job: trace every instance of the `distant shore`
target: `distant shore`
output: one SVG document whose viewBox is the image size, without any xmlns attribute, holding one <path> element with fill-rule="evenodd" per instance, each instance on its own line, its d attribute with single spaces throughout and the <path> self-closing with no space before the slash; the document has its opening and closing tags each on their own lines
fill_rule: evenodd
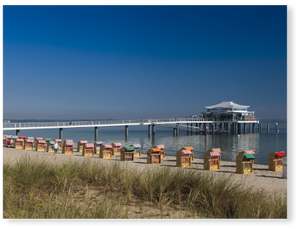
<svg viewBox="0 0 300 229">
<path fill-rule="evenodd" d="M 60 150 L 54 157 L 53 153 L 32 151 L 23 150 L 11 148 L 3 148 L 3 164 L 8 162 L 13 163 L 20 159 L 22 155 L 28 155 L 28 156 L 38 160 L 44 160 L 50 163 L 55 163 L 66 162 L 69 160 L 88 160 L 99 161 L 99 163 L 110 163 L 115 162 L 120 163 L 125 166 L 128 166 L 141 172 L 146 169 L 161 167 L 168 167 L 172 169 L 187 169 L 185 170 L 194 169 L 203 172 L 215 174 L 217 176 L 232 176 L 234 180 L 259 189 L 263 189 L 267 192 L 272 193 L 287 193 L 287 179 L 281 179 L 282 171 L 273 172 L 268 169 L 268 165 L 254 164 L 253 174 L 244 175 L 235 173 L 237 163 L 228 161 L 221 161 L 220 171 L 211 171 L 203 170 L 203 159 L 197 158 L 192 162 L 192 166 L 188 168 L 180 168 L 176 167 L 176 156 L 167 156 L 163 159 L 161 164 L 147 164 L 147 155 L 143 154 L 139 157 L 134 158 L 134 162 L 126 162 L 120 161 L 120 156 L 115 156 L 111 159 L 101 159 L 97 153 L 92 157 L 83 157 L 82 153 L 76 152 L 72 155 L 63 155 Z"/>
</svg>

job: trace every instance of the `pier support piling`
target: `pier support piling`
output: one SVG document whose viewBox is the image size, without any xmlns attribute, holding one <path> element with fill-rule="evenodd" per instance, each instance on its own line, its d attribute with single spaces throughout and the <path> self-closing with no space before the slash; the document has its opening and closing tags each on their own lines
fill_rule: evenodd
<svg viewBox="0 0 300 229">
<path fill-rule="evenodd" d="M 95 141 L 98 141 L 98 127 L 95 127 L 94 130 L 94 137 Z"/>
<path fill-rule="evenodd" d="M 151 135 L 151 125 L 148 125 L 148 136 L 150 139 Z"/>
<path fill-rule="evenodd" d="M 267 132 L 269 135 L 269 123 L 267 123 Z"/>
<path fill-rule="evenodd" d="M 252 131 L 252 126 L 250 122 L 249 124 L 249 133 L 253 132 Z"/>
<path fill-rule="evenodd" d="M 244 123 L 244 131 L 243 131 L 245 135 L 246 131 L 246 123 Z"/>
<path fill-rule="evenodd" d="M 241 128 L 242 128 L 241 123 L 238 123 L 238 134 L 241 134 L 242 133 Z"/>
<path fill-rule="evenodd" d="M 278 123 L 276 121 L 276 133 L 278 133 Z"/>
<path fill-rule="evenodd" d="M 128 137 L 128 125 L 125 125 L 125 139 L 129 138 Z"/>
<path fill-rule="evenodd" d="M 176 136 L 176 128 L 173 128 L 173 136 Z"/>
<path fill-rule="evenodd" d="M 63 128 L 59 128 L 59 139 L 63 140 Z"/>
<path fill-rule="evenodd" d="M 179 136 L 180 135 L 179 128 L 179 123 L 177 123 L 176 126 L 176 135 Z"/>
<path fill-rule="evenodd" d="M 19 136 L 20 134 L 20 130 L 17 129 L 16 132 L 16 136 Z"/>
<path fill-rule="evenodd" d="M 156 125 L 152 124 L 152 136 L 156 135 L 155 134 L 155 126 Z"/>
<path fill-rule="evenodd" d="M 252 132 L 255 133 L 255 123 L 252 124 L 253 126 Z"/>
</svg>

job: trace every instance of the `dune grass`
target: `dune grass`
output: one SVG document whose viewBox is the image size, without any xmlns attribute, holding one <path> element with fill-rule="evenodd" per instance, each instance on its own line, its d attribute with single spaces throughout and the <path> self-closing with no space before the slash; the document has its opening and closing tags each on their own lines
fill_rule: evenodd
<svg viewBox="0 0 300 229">
<path fill-rule="evenodd" d="M 180 169 L 172 170 L 168 168 L 150 169 L 141 173 L 123 166 L 119 163 L 112 162 L 108 165 L 87 160 L 53 164 L 40 161 L 24 156 L 17 163 L 11 164 L 4 161 L 3 166 L 3 218 L 25 218 L 30 219 L 41 218 L 45 219 L 66 218 L 78 219 L 113 218 L 123 219 L 131 218 L 127 206 L 134 202 L 141 206 L 146 202 L 152 203 L 157 212 L 169 211 L 182 213 L 179 218 L 242 218 L 246 219 L 265 218 L 287 218 L 287 198 L 278 194 L 272 196 L 262 191 L 246 188 L 241 184 L 234 183 L 231 177 L 216 177 L 200 171 Z M 176 218 L 175 214 L 168 217 L 166 218 Z M 164 218 L 162 213 L 160 218 Z"/>
</svg>

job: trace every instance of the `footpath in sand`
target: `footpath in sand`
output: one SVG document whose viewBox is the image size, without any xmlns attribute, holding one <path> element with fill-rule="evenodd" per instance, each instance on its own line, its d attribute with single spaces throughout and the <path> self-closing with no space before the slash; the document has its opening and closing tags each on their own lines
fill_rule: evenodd
<svg viewBox="0 0 300 229">
<path fill-rule="evenodd" d="M 139 157 L 134 158 L 134 162 L 128 162 L 120 161 L 120 156 L 113 156 L 112 159 L 101 159 L 97 153 L 92 157 L 86 157 L 82 156 L 82 153 L 76 152 L 72 155 L 66 155 L 59 151 L 54 157 L 53 153 L 32 151 L 10 148 L 3 148 L 3 164 L 8 162 L 13 163 L 20 159 L 23 155 L 27 155 L 33 159 L 42 160 L 52 163 L 66 162 L 72 160 L 92 160 L 101 163 L 110 163 L 114 162 L 121 163 L 125 166 L 131 167 L 140 171 L 160 167 L 168 167 L 172 169 L 183 169 L 187 170 L 192 169 L 207 173 L 213 173 L 218 176 L 220 175 L 231 176 L 237 182 L 241 182 L 245 184 L 259 189 L 263 189 L 270 194 L 281 193 L 287 193 L 287 179 L 281 178 L 282 174 L 282 171 L 273 172 L 268 169 L 268 165 L 258 164 L 254 164 L 253 174 L 244 175 L 236 173 L 236 163 L 229 161 L 221 161 L 220 171 L 211 171 L 203 170 L 203 159 L 195 158 L 191 167 L 185 168 L 180 168 L 176 167 L 176 156 L 167 156 L 163 159 L 161 164 L 147 164 L 147 155 L 143 154 Z"/>
</svg>

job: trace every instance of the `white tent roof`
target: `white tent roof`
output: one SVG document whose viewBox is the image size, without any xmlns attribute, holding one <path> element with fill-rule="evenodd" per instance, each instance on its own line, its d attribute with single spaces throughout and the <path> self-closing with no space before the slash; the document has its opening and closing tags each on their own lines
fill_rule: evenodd
<svg viewBox="0 0 300 229">
<path fill-rule="evenodd" d="M 210 109 L 225 108 L 247 108 L 251 106 L 246 106 L 237 104 L 232 102 L 233 101 L 225 101 L 216 105 L 211 106 L 207 106 L 204 108 Z"/>
</svg>

